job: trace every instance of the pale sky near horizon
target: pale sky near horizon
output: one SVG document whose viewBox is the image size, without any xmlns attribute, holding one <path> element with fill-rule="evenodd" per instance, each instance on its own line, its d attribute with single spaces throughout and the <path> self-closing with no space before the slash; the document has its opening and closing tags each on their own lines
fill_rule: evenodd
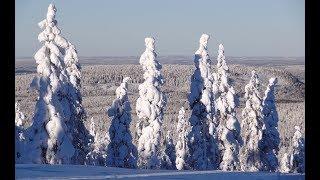
<svg viewBox="0 0 320 180">
<path fill-rule="evenodd" d="M 58 26 L 62 30 L 62 35 L 75 44 L 80 56 L 139 56 L 144 50 L 144 37 L 153 36 L 156 40 L 156 52 L 160 55 L 191 55 L 197 50 L 201 34 L 206 33 L 211 35 L 208 46 L 210 55 L 217 55 L 218 43 L 224 43 L 226 56 L 304 56 L 305 52 L 305 2 L 301 0 L 269 0 L 265 1 L 259 0 L 196 0 L 192 1 L 184 0 L 119 0 L 115 1 L 99 0 L 15 0 L 15 45 L 16 57 L 26 56 L 31 58 L 41 46 L 37 39 L 38 34 L 42 31 L 36 24 L 45 18 L 48 5 L 52 2 L 56 5 Z"/>
</svg>

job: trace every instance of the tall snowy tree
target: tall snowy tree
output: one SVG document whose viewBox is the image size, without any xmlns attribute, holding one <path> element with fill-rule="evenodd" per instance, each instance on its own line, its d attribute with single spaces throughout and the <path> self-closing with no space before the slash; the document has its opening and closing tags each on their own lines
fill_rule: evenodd
<svg viewBox="0 0 320 180">
<path fill-rule="evenodd" d="M 176 132 L 177 130 L 178 137 L 177 142 L 175 147 L 176 155 L 176 161 L 175 159 L 176 168 L 179 170 L 188 169 L 186 162 L 188 153 L 188 149 L 187 144 L 188 141 L 187 136 L 189 132 L 190 124 L 188 120 L 186 119 L 185 115 L 185 111 L 184 107 L 181 107 L 181 108 L 179 111 L 177 127 Z"/>
<path fill-rule="evenodd" d="M 15 125 L 18 127 L 23 127 L 25 118 L 25 115 L 21 112 L 20 107 L 20 105 L 17 101 L 15 104 Z"/>
<path fill-rule="evenodd" d="M 15 105 L 15 162 L 18 163 L 23 163 L 23 159 L 25 155 L 25 152 L 24 152 L 26 144 L 25 145 L 26 139 L 23 126 L 24 124 L 25 118 L 24 114 L 20 111 L 20 107 L 19 103 L 16 102 Z"/>
<path fill-rule="evenodd" d="M 301 131 L 299 126 L 295 126 L 295 130 L 296 130 L 292 139 L 292 143 L 293 149 L 290 159 L 291 169 L 292 172 L 304 173 L 305 171 L 305 141 L 303 137 L 302 136 Z"/>
<path fill-rule="evenodd" d="M 171 131 L 168 131 L 166 137 L 166 141 L 165 143 L 166 147 L 165 151 L 168 156 L 169 156 L 170 160 L 172 163 L 174 165 L 176 157 L 175 147 L 173 141 Z"/>
<path fill-rule="evenodd" d="M 164 140 L 163 143 L 162 155 L 161 164 L 161 169 L 175 169 L 175 158 L 176 160 L 175 146 L 174 146 L 172 137 L 171 132 L 172 131 L 168 130 Z"/>
<path fill-rule="evenodd" d="M 292 140 L 291 144 L 292 148 L 288 153 L 284 153 L 284 154 L 280 162 L 280 169 L 279 167 L 280 172 L 289 173 L 304 173 L 305 171 L 305 142 L 300 131 L 300 127 L 299 126 L 295 126 L 295 130 L 296 130 L 293 137 L 292 136 Z"/>
<path fill-rule="evenodd" d="M 33 123 L 28 130 L 28 135 L 29 139 L 28 146 L 28 151 L 30 156 L 28 161 L 34 163 L 63 164 L 67 164 L 71 162 L 71 159 L 75 152 L 75 149 L 72 144 L 72 137 L 68 136 L 68 129 L 65 123 L 66 121 L 63 110 L 65 106 L 61 102 L 61 96 L 67 94 L 63 83 L 66 77 L 61 72 L 63 69 L 64 64 L 62 60 L 64 52 L 63 51 L 68 45 L 67 41 L 60 35 L 60 31 L 55 20 L 56 9 L 54 5 L 50 4 L 48 8 L 47 17 L 37 25 L 44 31 L 38 35 L 38 40 L 44 44 L 37 52 L 34 57 L 37 64 L 37 71 L 38 75 L 33 80 L 31 84 L 31 88 L 36 89 L 39 94 L 38 100 L 36 104 L 35 111 L 33 119 Z"/>
<path fill-rule="evenodd" d="M 219 46 L 217 61 L 217 73 L 213 73 L 213 75 L 215 80 L 213 86 L 213 92 L 215 96 L 216 112 L 217 118 L 219 123 L 217 129 L 218 138 L 219 142 L 219 152 L 221 156 L 220 169 L 227 171 L 238 170 L 240 166 L 238 157 L 239 153 L 239 147 L 241 143 L 240 130 L 240 125 L 236 117 L 235 106 L 236 108 L 235 97 L 235 92 L 233 88 L 230 83 L 228 75 L 229 75 L 229 69 L 225 61 L 224 48 L 221 43 Z"/>
<path fill-rule="evenodd" d="M 154 38 L 145 38 L 146 50 L 141 56 L 139 61 L 143 68 L 144 72 L 143 77 L 145 81 L 139 85 L 139 97 L 136 103 L 136 110 L 139 121 L 137 125 L 137 131 L 141 131 L 140 132 L 138 143 L 138 165 L 139 167 L 151 169 L 156 168 L 160 168 L 160 163 L 161 155 L 160 148 L 161 128 L 163 121 L 163 116 L 164 110 L 166 103 L 166 96 L 162 93 L 160 88 L 164 83 L 164 79 L 160 71 L 162 67 L 156 59 L 157 55 L 155 52 Z"/>
<path fill-rule="evenodd" d="M 84 164 L 87 165 L 101 166 L 105 166 L 107 165 L 106 162 L 107 155 L 106 148 L 106 144 L 103 142 L 98 130 L 96 128 L 96 124 L 93 117 L 92 116 L 90 123 L 89 131 L 91 136 L 89 145 L 90 149 L 87 155 L 86 156 Z"/>
<path fill-rule="evenodd" d="M 196 68 L 191 78 L 191 83 L 190 92 L 188 97 L 189 105 L 192 110 L 192 113 L 189 121 L 190 121 L 192 127 L 191 131 L 188 136 L 189 141 L 188 142 L 189 153 L 188 160 L 188 165 L 193 169 L 201 170 L 204 169 L 213 169 L 217 168 L 217 155 L 216 133 L 215 131 L 217 124 L 215 116 L 214 97 L 213 90 L 212 92 L 213 79 L 212 75 L 210 71 L 211 67 L 211 61 L 207 49 L 207 44 L 209 39 L 209 35 L 203 34 L 200 39 L 200 44 L 199 48 L 195 53 L 194 63 Z"/>
<path fill-rule="evenodd" d="M 81 67 L 78 58 L 77 52 L 74 45 L 68 41 L 68 46 L 65 51 L 64 62 L 65 66 L 62 72 L 67 78 L 64 82 L 65 89 L 67 90 L 65 95 L 60 99 L 64 105 L 64 112 L 66 119 L 66 125 L 68 129 L 69 135 L 72 139 L 72 143 L 75 148 L 75 153 L 72 159 L 72 164 L 84 164 L 85 157 L 89 150 L 88 144 L 91 137 L 89 131 L 85 128 L 84 122 L 86 119 L 86 114 L 82 105 L 82 98 L 80 90 L 81 86 Z"/>
<path fill-rule="evenodd" d="M 109 144 L 107 150 L 107 165 L 112 167 L 133 168 L 137 167 L 137 151 L 136 147 L 132 144 L 132 137 L 130 132 L 131 112 L 131 108 L 127 93 L 128 89 L 128 85 L 129 77 L 125 77 L 122 82 L 120 86 L 116 90 L 116 99 L 114 100 L 110 109 L 108 109 L 108 116 L 112 117 L 111 124 L 109 130 L 109 134 L 111 142 Z"/>
<path fill-rule="evenodd" d="M 280 139 L 278 129 L 278 114 L 276 108 L 274 92 L 274 89 L 277 82 L 277 78 L 270 78 L 269 83 L 264 96 L 262 106 L 263 104 L 263 109 L 265 129 L 263 130 L 263 134 L 260 146 L 261 152 L 261 159 L 263 163 L 263 167 L 265 171 L 271 171 L 273 172 L 277 170 L 279 165 L 278 164 L 278 157 L 277 159 L 279 149 Z"/>
<path fill-rule="evenodd" d="M 280 164 L 279 171 L 283 173 L 289 173 L 290 171 L 291 166 L 290 161 L 290 155 L 288 153 L 284 153 L 282 158 L 281 159 Z"/>
<path fill-rule="evenodd" d="M 262 131 L 264 127 L 263 117 L 262 112 L 262 100 L 259 94 L 259 90 L 260 84 L 258 78 L 258 76 L 253 69 L 251 78 L 249 82 L 245 87 L 245 96 L 246 102 L 245 107 L 242 112 L 241 133 L 243 140 L 243 145 L 240 150 L 240 157 L 241 169 L 244 171 L 258 171 L 262 169 L 262 163 L 260 157 L 260 153 L 259 144 L 262 138 Z"/>
</svg>

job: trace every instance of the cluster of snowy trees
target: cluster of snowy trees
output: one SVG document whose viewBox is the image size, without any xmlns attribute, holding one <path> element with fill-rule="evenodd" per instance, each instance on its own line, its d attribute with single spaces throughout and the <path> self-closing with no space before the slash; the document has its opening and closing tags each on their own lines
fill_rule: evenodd
<svg viewBox="0 0 320 180">
<path fill-rule="evenodd" d="M 107 115 L 112 119 L 108 134 L 98 134 L 94 119 L 91 119 L 89 130 L 85 127 L 84 122 L 88 118 L 82 105 L 81 86 L 81 67 L 79 63 L 75 46 L 62 36 L 55 19 L 56 9 L 54 5 L 50 3 L 46 18 L 38 24 L 43 31 L 39 34 L 38 39 L 43 45 L 34 56 L 37 64 L 37 75 L 31 83 L 31 88 L 38 92 L 38 97 L 35 109 L 32 125 L 25 130 L 23 126 L 25 117 L 20 111 L 19 104 L 16 104 L 16 163 L 71 164 L 82 164 L 130 168 L 194 170 L 219 169 L 226 171 L 259 171 L 304 172 L 304 140 L 298 126 L 292 140 L 292 149 L 282 157 L 278 158 L 280 139 L 278 129 L 278 117 L 274 94 L 277 78 L 271 78 L 263 98 L 260 94 L 260 84 L 258 75 L 253 71 L 249 82 L 245 87 L 245 106 L 242 111 L 242 120 L 240 124 L 237 118 L 235 109 L 237 105 L 236 93 L 229 79 L 229 69 L 226 63 L 223 44 L 219 45 L 216 68 L 216 72 L 211 72 L 211 61 L 208 51 L 208 43 L 210 36 L 206 34 L 201 35 L 199 48 L 195 53 L 194 61 L 195 69 L 191 79 L 190 91 L 188 98 L 191 114 L 188 118 L 183 106 L 179 111 L 176 128 L 177 140 L 174 144 L 170 130 L 164 137 L 162 128 L 164 112 L 167 102 L 166 94 L 160 88 L 165 82 L 161 70 L 162 66 L 157 60 L 157 55 L 155 51 L 155 39 L 151 37 L 145 38 L 146 49 L 141 56 L 139 61 L 143 69 L 144 82 L 139 85 L 139 97 L 136 102 L 136 112 L 139 119 L 135 127 L 138 140 L 137 147 L 133 144 L 130 130 L 131 116 L 131 108 L 128 96 L 128 83 L 131 77 L 124 77 L 120 86 L 116 90 L 116 97 L 111 106 L 107 111 Z"/>
</svg>

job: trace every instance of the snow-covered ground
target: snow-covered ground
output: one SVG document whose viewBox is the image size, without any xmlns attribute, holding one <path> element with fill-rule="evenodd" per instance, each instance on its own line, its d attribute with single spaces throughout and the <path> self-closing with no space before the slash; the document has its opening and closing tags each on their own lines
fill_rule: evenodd
<svg viewBox="0 0 320 180">
<path fill-rule="evenodd" d="M 131 169 L 117 168 L 97 166 L 68 165 L 48 165 L 26 164 L 15 164 L 16 174 L 16 179 L 143 179 L 145 180 L 150 179 L 154 180 L 161 179 L 191 179 L 189 180 L 203 179 L 244 180 L 250 179 L 251 180 L 302 180 L 306 179 L 304 174 L 296 174 L 292 173 L 288 174 L 276 173 L 252 172 L 233 172 L 211 171 L 185 171 L 163 170 L 153 170 Z"/>
</svg>

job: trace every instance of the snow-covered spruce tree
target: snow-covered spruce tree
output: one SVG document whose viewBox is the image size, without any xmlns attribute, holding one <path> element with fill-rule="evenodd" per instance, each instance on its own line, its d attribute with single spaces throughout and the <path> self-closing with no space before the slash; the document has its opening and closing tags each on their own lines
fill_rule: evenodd
<svg viewBox="0 0 320 180">
<path fill-rule="evenodd" d="M 217 118 L 219 123 L 217 129 L 219 152 L 221 156 L 220 169 L 226 171 L 239 170 L 240 166 L 238 157 L 239 153 L 239 148 L 241 144 L 240 129 L 240 125 L 236 117 L 235 106 L 236 108 L 235 99 L 235 92 L 229 81 L 228 75 L 229 73 L 229 69 L 225 61 L 224 48 L 221 43 L 219 46 L 217 61 L 217 73 L 213 73 L 214 78 L 215 80 L 213 84 L 213 90 L 215 97 L 216 118 Z"/>
<path fill-rule="evenodd" d="M 130 132 L 131 112 L 131 108 L 127 93 L 128 89 L 128 85 L 127 84 L 130 78 L 126 76 L 120 86 L 116 90 L 116 99 L 114 100 L 110 109 L 108 109 L 108 116 L 112 117 L 111 124 L 109 130 L 109 134 L 111 142 L 109 144 L 107 150 L 107 166 L 115 167 L 130 168 L 136 168 L 137 164 L 137 151 L 136 147 L 132 144 L 132 137 Z"/>
<path fill-rule="evenodd" d="M 210 71 L 211 62 L 208 53 L 207 48 L 207 44 L 209 39 L 209 35 L 203 34 L 200 39 L 200 45 L 199 49 L 195 52 L 195 56 L 194 61 L 196 68 L 191 78 L 191 83 L 190 92 L 188 97 L 189 105 L 192 110 L 191 116 L 189 120 L 192 128 L 188 136 L 188 143 L 189 153 L 187 163 L 189 167 L 196 170 L 211 169 L 217 169 L 217 159 L 218 153 L 217 154 L 216 134 L 215 130 L 217 125 L 215 116 L 214 97 L 213 90 L 212 92 L 213 79 L 212 75 Z"/>
<path fill-rule="evenodd" d="M 166 150 L 165 151 L 168 156 L 169 156 L 170 160 L 172 163 L 174 165 L 176 157 L 175 146 L 173 142 L 171 131 L 168 131 L 167 133 L 166 140 L 166 144 L 165 142 L 166 148 Z"/>
<path fill-rule="evenodd" d="M 241 124 L 241 135 L 243 139 L 243 145 L 240 150 L 240 158 L 241 170 L 246 171 L 258 171 L 262 169 L 262 163 L 260 157 L 260 153 L 259 144 L 262 138 L 262 132 L 264 125 L 262 111 L 262 99 L 260 98 L 259 91 L 260 84 L 259 83 L 258 76 L 253 69 L 251 78 L 249 82 L 245 87 L 245 94 L 244 98 L 246 99 L 246 103 L 244 108 L 242 112 L 242 116 L 243 118 Z"/>
<path fill-rule="evenodd" d="M 20 111 L 20 106 L 16 101 L 15 106 L 15 162 L 18 163 L 23 163 L 23 156 L 25 156 L 25 152 L 24 152 L 26 144 L 25 143 L 26 139 L 24 131 L 24 126 L 23 128 L 25 118 L 24 114 Z"/>
<path fill-rule="evenodd" d="M 106 166 L 106 159 L 107 155 L 105 145 L 101 140 L 100 135 L 96 128 L 96 125 L 94 121 L 94 120 L 93 116 L 91 119 L 89 131 L 92 138 L 90 138 L 90 142 L 89 144 L 90 150 L 86 157 L 84 164 L 87 165 Z"/>
<path fill-rule="evenodd" d="M 278 157 L 277 159 L 279 149 L 280 139 L 278 129 L 278 114 L 276 108 L 274 92 L 274 88 L 277 82 L 277 78 L 270 78 L 269 83 L 264 96 L 262 106 L 263 104 L 263 109 L 265 129 L 263 130 L 263 134 L 262 139 L 260 145 L 261 154 L 261 158 L 263 165 L 263 170 L 267 171 L 271 171 L 273 172 L 277 170 L 279 165 L 278 164 Z"/>
<path fill-rule="evenodd" d="M 289 173 L 290 171 L 291 166 L 290 163 L 290 155 L 288 153 L 284 153 L 282 158 L 281 159 L 280 164 L 279 171 L 283 173 Z"/>
<path fill-rule="evenodd" d="M 168 130 L 165 138 L 163 144 L 162 154 L 161 165 L 161 169 L 176 169 L 175 166 L 175 162 L 176 156 L 175 147 L 173 143 L 172 135 L 170 130 Z"/>
<path fill-rule="evenodd" d="M 66 94 L 66 90 L 63 85 L 65 78 L 61 71 L 64 65 L 62 59 L 64 48 L 67 48 L 68 44 L 66 40 L 60 35 L 60 31 L 57 26 L 57 22 L 55 19 L 56 9 L 54 5 L 50 4 L 48 8 L 47 17 L 37 25 L 44 31 L 38 35 L 38 40 L 44 44 L 37 52 L 34 57 L 37 64 L 37 71 L 38 75 L 33 80 L 30 87 L 37 90 L 39 94 L 38 100 L 35 107 L 35 111 L 33 119 L 33 123 L 28 129 L 28 151 L 29 157 L 28 162 L 35 163 L 62 164 L 69 164 L 71 161 L 71 157 L 74 155 L 75 149 L 72 144 L 72 140 L 70 136 L 68 136 L 68 129 L 65 124 L 66 120 L 63 112 L 64 106 L 61 102 L 61 95 Z"/>
<path fill-rule="evenodd" d="M 89 131 L 85 128 L 84 122 L 86 119 L 86 114 L 84 109 L 82 105 L 82 98 L 80 90 L 81 86 L 81 67 L 78 59 L 77 52 L 74 45 L 68 41 L 68 46 L 65 51 L 64 62 L 65 66 L 62 72 L 67 78 L 64 86 L 66 90 L 66 94 L 60 99 L 64 105 L 64 113 L 67 120 L 66 123 L 67 129 L 68 127 L 69 136 L 72 137 L 72 143 L 75 148 L 75 153 L 72 159 L 72 164 L 84 164 L 85 157 L 89 151 L 88 143 L 89 145 L 89 139 L 91 139 Z"/>
<path fill-rule="evenodd" d="M 295 128 L 296 130 L 292 139 L 292 144 L 293 148 L 292 153 L 290 159 L 291 168 L 291 172 L 305 173 L 305 141 L 300 131 L 300 127 L 299 126 L 295 126 Z"/>
<path fill-rule="evenodd" d="M 296 130 L 293 137 L 292 136 L 292 140 L 291 144 L 292 148 L 288 153 L 284 153 L 283 157 L 281 158 L 280 165 L 280 169 L 279 167 L 280 172 L 289 173 L 304 173 L 305 171 L 305 157 L 304 153 L 305 149 L 304 148 L 305 144 L 304 139 L 300 131 L 300 127 L 299 126 L 295 126 L 295 130 Z"/>
<path fill-rule="evenodd" d="M 188 169 L 186 162 L 186 160 L 188 153 L 187 140 L 188 142 L 187 136 L 189 132 L 190 127 L 190 123 L 189 122 L 185 116 L 185 111 L 184 107 L 181 107 L 181 109 L 179 111 L 177 127 L 177 133 L 178 137 L 177 142 L 175 147 L 176 155 L 175 165 L 178 170 Z"/>
<path fill-rule="evenodd" d="M 156 56 L 154 42 L 155 42 L 154 38 L 145 38 L 146 50 L 141 56 L 139 61 L 143 68 L 144 72 L 143 77 L 145 81 L 139 85 L 139 97 L 136 103 L 136 110 L 139 121 L 137 126 L 137 131 L 141 131 L 141 135 L 139 135 L 138 146 L 138 166 L 142 168 L 147 168 L 149 169 L 160 168 L 161 161 L 160 163 L 161 156 L 160 145 L 161 128 L 163 120 L 163 113 L 166 103 L 166 97 L 161 91 L 160 86 L 164 84 L 164 79 L 160 71 L 162 67 L 156 59 Z"/>
</svg>

